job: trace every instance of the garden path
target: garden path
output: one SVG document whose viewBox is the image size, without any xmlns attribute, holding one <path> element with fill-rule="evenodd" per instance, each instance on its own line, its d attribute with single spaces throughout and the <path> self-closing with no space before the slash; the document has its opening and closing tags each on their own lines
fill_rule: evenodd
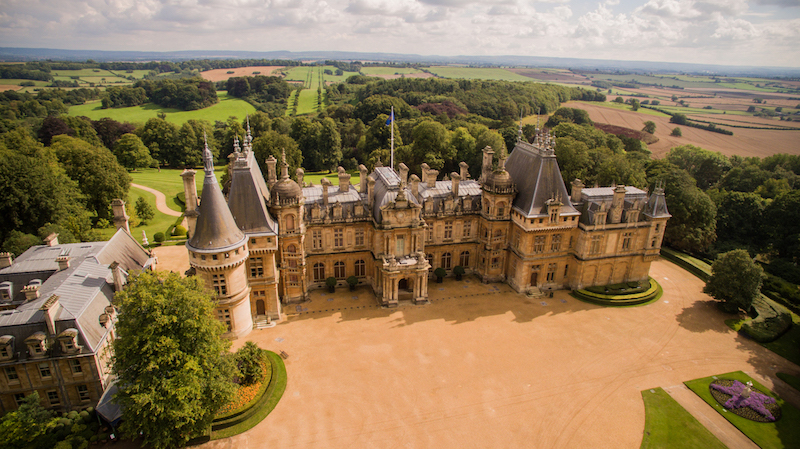
<svg viewBox="0 0 800 449">
<path fill-rule="evenodd" d="M 143 190 L 147 192 L 155 195 L 156 199 L 156 207 L 160 212 L 170 216 L 180 217 L 182 214 L 182 212 L 175 211 L 171 209 L 167 206 L 166 200 L 166 196 L 161 192 L 155 189 L 138 184 L 134 183 L 131 183 L 131 187 Z"/>
</svg>

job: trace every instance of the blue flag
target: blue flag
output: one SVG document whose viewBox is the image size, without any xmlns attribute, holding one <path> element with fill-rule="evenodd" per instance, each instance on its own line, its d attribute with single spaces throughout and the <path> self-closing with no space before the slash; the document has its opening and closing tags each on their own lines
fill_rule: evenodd
<svg viewBox="0 0 800 449">
<path fill-rule="evenodd" d="M 389 126 L 393 123 L 394 119 L 393 110 L 390 116 L 385 123 L 385 126 Z"/>
</svg>

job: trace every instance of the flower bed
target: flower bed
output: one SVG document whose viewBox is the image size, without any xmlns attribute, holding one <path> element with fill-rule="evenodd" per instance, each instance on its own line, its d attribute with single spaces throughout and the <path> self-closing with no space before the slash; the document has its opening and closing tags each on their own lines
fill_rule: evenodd
<svg viewBox="0 0 800 449">
<path fill-rule="evenodd" d="M 264 384 L 268 384 L 271 378 L 270 373 L 271 370 L 268 362 L 262 362 L 262 376 L 260 380 L 250 385 L 239 385 L 234 398 L 231 402 L 221 408 L 217 413 L 217 417 L 237 411 L 247 405 L 254 400 Z"/>
<path fill-rule="evenodd" d="M 756 390 L 752 390 L 747 398 L 742 393 L 746 387 L 743 383 L 737 380 L 725 379 L 719 379 L 709 384 L 709 390 L 714 399 L 721 404 L 729 411 L 741 417 L 758 422 L 773 422 L 781 418 L 781 409 L 775 399 Z"/>
</svg>

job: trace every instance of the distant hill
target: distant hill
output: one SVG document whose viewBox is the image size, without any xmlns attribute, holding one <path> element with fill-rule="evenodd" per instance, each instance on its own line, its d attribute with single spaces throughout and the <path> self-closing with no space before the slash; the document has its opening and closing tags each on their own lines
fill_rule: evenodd
<svg viewBox="0 0 800 449">
<path fill-rule="evenodd" d="M 209 50 L 163 52 L 139 51 L 62 50 L 58 49 L 0 47 L 0 61 L 11 62 L 45 60 L 85 61 L 89 59 L 96 61 L 173 61 L 199 59 L 281 59 L 310 61 L 321 60 L 335 60 L 418 63 L 427 64 L 460 64 L 484 66 L 542 67 L 567 68 L 585 70 L 615 70 L 636 72 L 673 73 L 744 75 L 763 77 L 800 77 L 800 68 L 782 67 L 734 66 L 664 62 L 609 60 L 508 55 L 484 56 L 473 56 L 467 55 L 449 56 L 384 53 L 330 51 L 309 51 L 301 52 L 279 51 L 258 52 L 254 51 L 231 51 Z"/>
</svg>

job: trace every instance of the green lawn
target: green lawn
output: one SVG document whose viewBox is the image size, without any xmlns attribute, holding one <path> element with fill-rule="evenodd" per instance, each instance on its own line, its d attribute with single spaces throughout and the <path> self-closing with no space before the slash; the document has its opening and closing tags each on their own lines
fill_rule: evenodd
<svg viewBox="0 0 800 449">
<path fill-rule="evenodd" d="M 316 113 L 318 104 L 317 103 L 318 93 L 316 87 L 310 89 L 304 89 L 300 91 L 300 94 L 297 111 L 297 115 Z"/>
<path fill-rule="evenodd" d="M 779 372 L 775 374 L 782 380 L 788 384 L 796 390 L 800 391 L 800 377 L 795 376 L 785 373 Z"/>
<path fill-rule="evenodd" d="M 688 381 L 684 384 L 693 391 L 755 443 L 762 448 L 795 448 L 800 446 L 800 411 L 771 392 L 766 388 L 741 371 L 717 375 L 716 377 L 738 380 L 743 383 L 751 380 L 757 389 L 774 397 L 781 408 L 782 416 L 778 421 L 771 423 L 760 423 L 740 417 L 728 411 L 714 399 L 709 391 L 709 385 L 714 379 L 709 377 Z"/>
<path fill-rule="evenodd" d="M 667 393 L 661 387 L 641 392 L 645 408 L 646 418 L 643 438 L 641 446 L 642 449 L 657 448 L 691 448 L 704 449 L 727 448 L 718 439 Z"/>
<path fill-rule="evenodd" d="M 309 79 L 309 73 L 314 71 L 315 67 L 307 66 L 301 66 L 297 67 L 293 67 L 287 70 L 284 80 L 289 81 L 298 81 L 303 82 L 306 89 L 310 88 Z"/>
<path fill-rule="evenodd" d="M 51 75 L 65 76 L 94 77 L 99 77 L 114 78 L 117 76 L 110 71 L 102 69 L 81 69 L 79 70 L 56 70 L 51 72 Z"/>
<path fill-rule="evenodd" d="M 433 66 L 426 69 L 431 73 L 444 78 L 469 79 L 494 80 L 517 81 L 524 81 L 531 82 L 531 78 L 500 68 L 482 68 L 462 67 L 440 66 Z"/>
<path fill-rule="evenodd" d="M 48 81 L 29 80 L 25 79 L 0 79 L 0 84 L 7 85 L 20 85 L 21 82 L 32 82 L 36 85 L 31 87 L 44 87 L 52 83 Z"/>
<path fill-rule="evenodd" d="M 418 73 L 423 73 L 422 71 L 414 68 L 398 67 L 362 67 L 361 73 L 368 76 L 378 76 L 400 74 L 406 75 Z"/>
<path fill-rule="evenodd" d="M 321 180 L 323 177 L 328 179 L 334 186 L 338 186 L 338 173 L 334 171 L 330 173 L 326 171 L 320 171 L 318 172 L 305 172 L 304 177 L 304 183 L 307 184 L 312 183 L 317 186 L 321 184 Z M 360 172 L 356 170 L 346 172 L 351 174 L 350 184 L 357 190 L 360 183 Z"/>
<path fill-rule="evenodd" d="M 216 92 L 220 101 L 216 104 L 203 109 L 192 111 L 181 111 L 177 109 L 166 108 L 150 103 L 134 107 L 101 109 L 100 101 L 89 102 L 85 104 L 73 106 L 69 108 L 68 114 L 75 116 L 86 116 L 93 120 L 98 120 L 104 117 L 108 117 L 121 122 L 144 123 L 151 118 L 155 118 L 159 112 L 167 113 L 166 120 L 177 125 L 181 125 L 190 119 L 207 120 L 212 123 L 217 120 L 226 120 L 230 115 L 242 119 L 248 114 L 253 114 L 256 110 L 249 102 L 233 97 L 229 97 L 225 91 Z"/>
<path fill-rule="evenodd" d="M 183 206 L 174 200 L 178 194 L 183 192 L 183 178 L 179 175 L 184 171 L 180 169 L 163 169 L 159 171 L 156 169 L 145 169 L 130 173 L 134 183 L 155 189 L 165 194 L 168 207 L 179 212 L 183 212 Z M 202 168 L 197 168 L 195 176 L 195 181 L 199 196 L 202 190 L 204 175 Z M 226 166 L 215 166 L 215 175 L 220 183 L 226 169 Z"/>
<path fill-rule="evenodd" d="M 134 205 L 139 197 L 143 197 L 148 201 L 155 211 L 155 215 L 153 219 L 149 220 L 146 225 L 140 225 L 131 229 L 131 235 L 141 243 L 142 235 L 142 231 L 146 232 L 150 244 L 154 243 L 153 237 L 156 232 L 164 232 L 166 236 L 170 226 L 175 224 L 178 218 L 161 213 L 156 209 L 155 198 L 153 194 L 132 187 L 129 192 L 128 197 L 130 204 Z M 117 231 L 113 225 L 108 228 L 98 230 L 101 234 L 102 240 L 107 240 Z"/>
</svg>

